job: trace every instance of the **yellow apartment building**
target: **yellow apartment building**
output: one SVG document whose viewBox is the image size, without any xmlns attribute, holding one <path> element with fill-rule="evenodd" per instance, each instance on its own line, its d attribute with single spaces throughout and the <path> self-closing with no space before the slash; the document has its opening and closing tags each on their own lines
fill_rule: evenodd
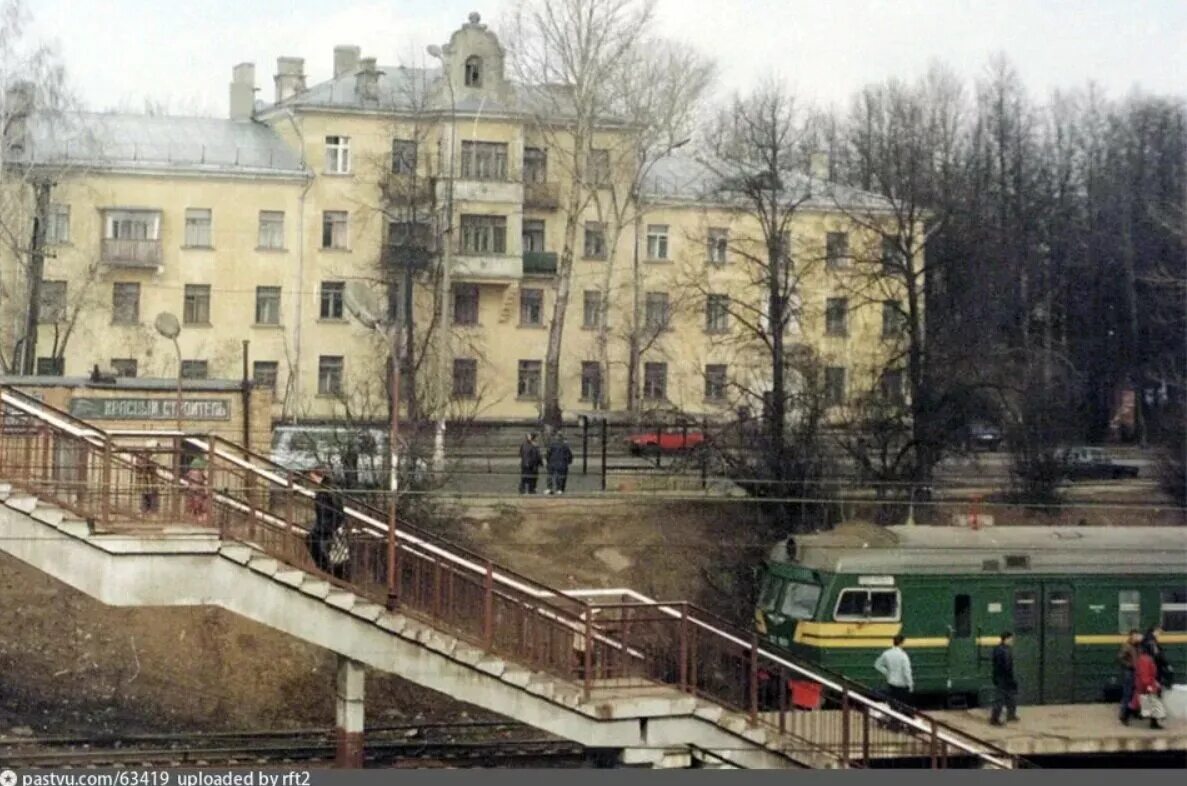
<svg viewBox="0 0 1187 786">
<path fill-rule="evenodd" d="M 386 406 L 387 339 L 352 314 L 352 295 L 366 288 L 400 321 L 411 298 L 419 410 L 490 421 L 531 421 L 540 417 L 545 352 L 571 180 L 550 154 L 564 121 L 545 127 L 522 89 L 507 78 L 503 51 L 494 33 L 474 14 L 440 50 L 440 70 L 381 66 L 349 45 L 334 49 L 332 79 L 307 86 L 302 58 L 278 58 L 271 101 L 258 100 L 255 67 L 246 63 L 233 68 L 229 119 L 83 114 L 49 128 L 30 119 L 17 146 L 52 183 L 46 220 L 35 372 L 40 375 L 83 375 L 96 365 L 126 377 L 171 377 L 179 372 L 190 378 L 240 378 L 243 340 L 250 341 L 249 369 L 256 385 L 274 389 L 273 417 L 280 419 L 382 419 Z M 745 260 L 758 231 L 754 219 L 710 194 L 705 167 L 676 154 L 655 164 L 643 181 L 637 214 L 618 232 L 607 218 L 604 198 L 591 199 L 580 216 L 561 364 L 561 403 L 566 414 L 627 410 L 630 335 L 639 338 L 637 386 L 639 409 L 716 416 L 738 405 L 733 389 L 760 390 L 771 369 L 760 343 L 764 295 Z M 848 218 L 847 208 L 877 213 L 878 198 L 807 175 L 793 187 L 807 190 L 790 229 L 797 315 L 785 332 L 788 344 L 819 356 L 833 404 L 880 383 L 895 349 L 894 286 L 853 285 L 851 259 L 881 242 Z M 0 346 L 14 347 L 24 332 L 29 290 L 27 260 L 7 251 L 0 267 Z M 597 133 L 589 160 L 617 187 L 619 140 L 630 131 L 608 121 Z M 155 316 L 167 310 L 182 322 L 177 348 L 154 329 Z"/>
</svg>

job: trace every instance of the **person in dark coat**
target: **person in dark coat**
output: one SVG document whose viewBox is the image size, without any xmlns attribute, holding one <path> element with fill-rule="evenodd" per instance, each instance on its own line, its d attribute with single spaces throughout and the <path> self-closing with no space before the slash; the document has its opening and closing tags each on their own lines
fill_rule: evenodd
<svg viewBox="0 0 1187 786">
<path fill-rule="evenodd" d="M 1001 633 L 999 645 L 992 652 L 992 678 L 995 689 L 995 694 L 990 719 L 991 725 L 999 726 L 1004 725 L 1001 716 L 1003 705 L 1006 710 L 1006 722 L 1019 720 L 1017 713 L 1017 697 L 1018 685 L 1014 671 L 1014 661 L 1012 649 L 1014 637 L 1011 631 Z"/>
<path fill-rule="evenodd" d="M 540 451 L 535 441 L 536 436 L 533 432 L 526 436 L 520 448 L 521 474 L 519 489 L 519 494 L 536 494 L 539 470 L 543 462 Z"/>
<path fill-rule="evenodd" d="M 562 434 L 558 432 L 552 439 L 549 445 L 547 454 L 548 486 L 546 490 L 546 494 L 563 494 L 567 483 L 568 468 L 573 459 L 573 454 Z"/>
<path fill-rule="evenodd" d="M 1122 645 L 1117 655 L 1117 660 L 1122 670 L 1121 681 L 1121 696 L 1120 719 L 1123 724 L 1127 725 L 1132 713 L 1131 706 L 1134 689 L 1134 676 L 1142 639 L 1142 633 L 1136 629 L 1131 629 L 1126 640 Z"/>
<path fill-rule="evenodd" d="M 1150 655 L 1157 669 L 1157 680 L 1163 687 L 1168 687 L 1174 684 L 1174 671 L 1167 656 L 1160 643 L 1163 631 L 1160 625 L 1149 627 L 1143 637 L 1140 646 L 1140 650 Z"/>
<path fill-rule="evenodd" d="M 344 578 L 349 560 L 349 553 L 346 559 L 332 553 L 335 537 L 345 524 L 345 514 L 343 504 L 339 495 L 330 482 L 328 471 L 322 466 L 309 473 L 310 480 L 317 486 L 314 501 L 315 520 L 306 537 L 307 545 L 314 562 L 319 569 L 337 578 Z"/>
</svg>

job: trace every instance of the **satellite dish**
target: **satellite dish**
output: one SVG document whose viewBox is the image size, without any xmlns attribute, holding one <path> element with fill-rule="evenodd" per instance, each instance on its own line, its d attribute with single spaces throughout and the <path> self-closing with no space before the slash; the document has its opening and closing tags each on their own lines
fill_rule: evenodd
<svg viewBox="0 0 1187 786">
<path fill-rule="evenodd" d="M 346 283 L 344 294 L 344 303 L 352 315 L 368 328 L 374 329 L 384 326 L 384 309 L 380 303 L 374 287 L 362 280 L 353 280 Z"/>
<path fill-rule="evenodd" d="M 157 332 L 168 339 L 174 339 L 180 334 L 181 330 L 179 321 L 175 315 L 169 312 L 162 312 L 157 315 L 154 322 L 154 326 Z"/>
</svg>

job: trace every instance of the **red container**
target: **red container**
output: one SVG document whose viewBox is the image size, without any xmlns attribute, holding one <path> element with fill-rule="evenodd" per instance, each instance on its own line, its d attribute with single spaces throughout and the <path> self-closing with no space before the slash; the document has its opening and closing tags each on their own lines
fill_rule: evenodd
<svg viewBox="0 0 1187 786">
<path fill-rule="evenodd" d="M 807 681 L 789 680 L 789 685 L 791 692 L 791 702 L 794 707 L 813 710 L 821 708 L 822 687 L 819 683 Z"/>
</svg>

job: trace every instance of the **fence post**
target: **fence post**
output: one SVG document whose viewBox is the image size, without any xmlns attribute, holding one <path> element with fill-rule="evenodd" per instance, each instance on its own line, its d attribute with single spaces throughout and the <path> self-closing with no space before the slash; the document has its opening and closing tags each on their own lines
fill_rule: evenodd
<svg viewBox="0 0 1187 786">
<path fill-rule="evenodd" d="M 850 716 L 850 705 L 849 692 L 847 688 L 842 688 L 842 737 L 841 741 L 843 766 L 847 768 L 850 766 L 850 743 L 851 739 Z"/>
<path fill-rule="evenodd" d="M 582 476 L 587 475 L 588 469 L 588 445 L 589 417 L 581 414 L 580 418 L 582 426 Z"/>
<path fill-rule="evenodd" d="M 100 519 L 104 529 L 109 529 L 112 490 L 111 485 L 111 444 L 109 439 L 105 438 L 103 445 L 103 463 L 101 472 L 102 494 L 102 501 Z"/>
<path fill-rule="evenodd" d="M 688 688 L 688 603 L 681 603 L 680 632 L 679 657 L 679 672 L 680 688 L 681 692 L 687 692 Z"/>
<path fill-rule="evenodd" d="M 938 740 L 936 722 L 933 717 L 930 721 L 930 728 L 929 751 L 931 765 L 931 769 L 938 769 L 938 748 L 937 744 Z"/>
<path fill-rule="evenodd" d="M 662 422 L 657 424 L 656 429 L 656 435 L 657 437 L 656 446 L 655 465 L 657 469 L 662 467 L 662 437 L 663 429 Z"/>
<path fill-rule="evenodd" d="M 182 498 L 183 494 L 182 473 L 182 452 L 183 442 L 180 433 L 173 438 L 172 460 L 172 469 L 173 473 L 172 484 L 173 488 L 172 501 L 173 517 L 175 521 L 180 521 L 182 513 Z"/>
<path fill-rule="evenodd" d="M 488 560 L 486 564 L 486 570 L 484 580 L 483 638 L 484 646 L 489 652 L 493 645 L 493 563 Z"/>
<path fill-rule="evenodd" d="M 700 462 L 701 486 L 703 491 L 707 490 L 708 451 L 705 441 L 708 434 L 707 417 L 702 419 L 702 428 L 701 430 L 702 440 L 699 444 Z"/>
<path fill-rule="evenodd" d="M 591 690 L 593 654 L 593 641 L 592 634 L 593 628 L 592 615 L 592 607 L 586 601 L 584 616 L 584 624 L 583 677 L 583 689 L 585 702 L 589 700 Z"/>
<path fill-rule="evenodd" d="M 604 416 L 601 421 L 601 491 L 605 492 L 607 488 L 607 455 L 608 425 L 607 420 Z"/>
<path fill-rule="evenodd" d="M 870 714 L 868 705 L 862 705 L 862 757 L 864 766 L 868 767 L 870 759 Z"/>
<path fill-rule="evenodd" d="M 752 630 L 749 654 L 749 711 L 750 721 L 752 725 L 757 723 L 758 707 L 758 638 L 757 631 Z"/>
</svg>

